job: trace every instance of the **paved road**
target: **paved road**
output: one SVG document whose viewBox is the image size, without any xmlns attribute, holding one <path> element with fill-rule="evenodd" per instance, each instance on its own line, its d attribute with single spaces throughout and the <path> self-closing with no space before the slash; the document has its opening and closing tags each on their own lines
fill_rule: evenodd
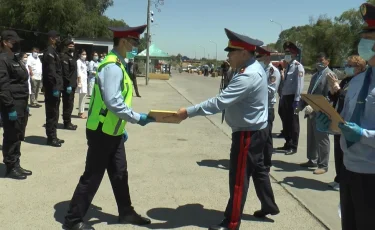
<svg viewBox="0 0 375 230">
<path fill-rule="evenodd" d="M 334 159 L 333 152 L 333 139 L 331 136 L 331 156 L 329 164 L 329 172 L 323 175 L 314 175 L 311 170 L 305 170 L 297 164 L 307 161 L 306 154 L 306 121 L 303 117 L 303 112 L 300 115 L 300 125 L 301 129 L 298 153 L 292 156 L 286 156 L 282 154 L 275 154 L 273 158 L 273 169 L 271 175 L 285 188 L 294 196 L 316 216 L 322 221 L 331 229 L 340 229 L 341 225 L 338 215 L 339 193 L 330 189 L 326 184 L 332 182 L 335 175 Z M 181 73 L 183 74 L 174 74 L 174 77 L 168 83 L 182 94 L 188 100 L 193 104 L 198 103 L 217 94 L 220 83 L 220 78 L 203 77 L 193 74 Z M 230 128 L 225 124 L 221 124 L 221 115 L 208 116 L 208 119 L 230 137 L 231 132 Z M 274 124 L 274 133 L 282 129 L 280 118 L 276 116 Z M 274 143 L 275 147 L 282 146 L 285 140 L 274 138 Z M 304 90 L 307 91 L 309 83 L 310 76 L 306 76 Z M 222 159 L 227 159 L 227 156 L 223 156 Z"/>
<path fill-rule="evenodd" d="M 217 124 L 218 117 L 214 116 L 209 119 L 202 117 L 187 120 L 179 125 L 167 124 L 151 124 L 147 127 L 128 124 L 129 139 L 126 145 L 131 195 L 133 204 L 138 212 L 153 219 L 153 224 L 142 228 L 138 227 L 117 225 L 117 209 L 109 181 L 107 176 L 105 176 L 86 218 L 97 229 L 206 229 L 210 225 L 221 221 L 228 196 L 228 173 L 226 169 L 230 140 L 225 129 L 226 125 Z M 43 126 L 45 118 L 43 108 L 31 109 L 32 115 L 29 120 L 25 141 L 22 145 L 21 165 L 25 168 L 33 170 L 33 175 L 23 182 L 0 178 L 0 229 L 14 230 L 27 229 L 43 230 L 60 229 L 72 194 L 83 170 L 87 148 L 85 137 L 85 120 L 74 118 L 73 122 L 79 126 L 77 131 L 58 130 L 58 137 L 66 141 L 62 148 L 53 148 L 45 145 L 46 140 Z M 140 85 L 141 98 L 134 98 L 134 109 L 139 112 L 146 112 L 152 109 L 174 110 L 191 104 L 187 99 L 197 101 L 213 95 L 218 84 L 218 79 L 177 75 L 170 82 L 164 81 L 152 80 L 148 86 Z M 306 229 L 317 230 L 326 229 L 303 205 L 294 198 L 277 182 L 273 180 L 273 187 L 281 214 L 262 221 L 254 218 L 251 214 L 260 207 L 252 186 L 249 192 L 241 229 L 254 229 L 297 230 Z M 295 186 L 310 186 L 302 179 L 309 176 L 303 172 L 292 172 L 292 164 L 279 162 L 277 168 L 288 171 L 272 172 L 286 178 L 291 177 L 285 183 L 293 181 Z M 329 199 L 337 195 L 329 192 L 319 192 L 319 200 L 310 187 L 303 189 L 320 205 L 324 199 L 327 204 L 321 206 L 321 210 L 331 210 Z M 0 177 L 4 174 L 5 166 L 0 163 Z M 279 157 L 286 162 L 296 161 L 291 158 Z M 300 181 L 292 178 L 302 178 Z"/>
</svg>

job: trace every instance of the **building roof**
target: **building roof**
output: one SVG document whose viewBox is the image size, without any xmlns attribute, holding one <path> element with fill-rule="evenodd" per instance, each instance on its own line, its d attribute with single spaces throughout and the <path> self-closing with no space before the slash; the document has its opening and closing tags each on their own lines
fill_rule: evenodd
<svg viewBox="0 0 375 230">
<path fill-rule="evenodd" d="M 171 57 L 167 53 L 163 51 L 154 44 L 152 44 L 149 48 L 149 56 L 152 58 L 169 58 Z M 147 49 L 145 49 L 135 57 L 142 58 L 146 57 L 147 53 Z"/>
</svg>

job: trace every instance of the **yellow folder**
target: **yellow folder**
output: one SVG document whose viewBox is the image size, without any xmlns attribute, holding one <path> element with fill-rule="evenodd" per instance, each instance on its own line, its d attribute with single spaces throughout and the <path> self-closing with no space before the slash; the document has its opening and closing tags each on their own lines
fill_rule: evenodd
<svg viewBox="0 0 375 230">
<path fill-rule="evenodd" d="M 161 123 L 170 123 L 179 124 L 182 120 L 177 116 L 177 112 L 175 111 L 171 111 L 155 110 L 151 110 L 148 115 L 156 120 L 156 122 Z"/>
</svg>

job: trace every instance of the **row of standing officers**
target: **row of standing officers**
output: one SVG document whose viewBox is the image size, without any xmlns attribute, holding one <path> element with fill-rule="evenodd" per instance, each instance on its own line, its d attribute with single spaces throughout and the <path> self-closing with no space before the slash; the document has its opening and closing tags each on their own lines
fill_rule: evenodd
<svg viewBox="0 0 375 230">
<path fill-rule="evenodd" d="M 15 179 L 25 179 L 33 173 L 29 170 L 24 169 L 20 166 L 21 144 L 25 137 L 25 133 L 29 112 L 28 103 L 29 89 L 28 84 L 29 76 L 26 65 L 22 62 L 22 58 L 15 55 L 20 52 L 20 45 L 21 39 L 15 31 L 9 30 L 4 30 L 1 35 L 0 74 L 0 92 L 1 114 L 4 129 L 3 152 L 4 162 L 6 166 L 6 176 Z M 51 30 L 48 34 L 48 48 L 43 52 L 42 67 L 43 83 L 45 99 L 45 106 L 46 122 L 45 126 L 48 146 L 60 147 L 65 142 L 57 137 L 57 127 L 59 116 L 59 109 L 61 97 L 63 102 L 63 113 L 64 129 L 76 130 L 78 126 L 71 124 L 71 116 L 74 104 L 74 93 L 77 86 L 77 66 L 76 61 L 73 57 L 74 49 L 74 44 L 72 40 L 68 39 L 64 40 L 62 53 L 59 55 L 56 49 L 61 43 L 59 33 Z"/>
</svg>

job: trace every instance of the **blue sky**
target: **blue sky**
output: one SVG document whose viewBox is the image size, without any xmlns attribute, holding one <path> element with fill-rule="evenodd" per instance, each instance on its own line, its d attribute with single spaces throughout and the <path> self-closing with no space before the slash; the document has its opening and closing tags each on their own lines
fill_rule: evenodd
<svg viewBox="0 0 375 230">
<path fill-rule="evenodd" d="M 332 18 L 351 8 L 357 8 L 365 1 L 363 0 L 268 0 L 164 0 L 164 5 L 160 7 L 161 13 L 153 6 L 154 18 L 154 26 L 151 27 L 151 34 L 153 34 L 153 41 L 159 48 L 168 53 L 175 55 L 179 53 L 185 56 L 201 58 L 204 54 L 204 49 L 206 57 L 214 58 L 216 54 L 216 44 L 210 43 L 210 39 L 217 44 L 218 59 L 226 59 L 226 52 L 223 51 L 226 46 L 228 41 L 224 31 L 224 28 L 261 40 L 266 44 L 276 41 L 281 30 L 280 25 L 270 22 L 270 18 L 282 25 L 284 30 L 294 26 L 309 24 L 309 16 L 317 17 L 322 14 L 325 14 Z M 146 23 L 147 9 L 147 0 L 114 0 L 114 6 L 107 10 L 106 15 L 111 18 L 122 19 L 131 26 L 138 26 Z"/>
</svg>

